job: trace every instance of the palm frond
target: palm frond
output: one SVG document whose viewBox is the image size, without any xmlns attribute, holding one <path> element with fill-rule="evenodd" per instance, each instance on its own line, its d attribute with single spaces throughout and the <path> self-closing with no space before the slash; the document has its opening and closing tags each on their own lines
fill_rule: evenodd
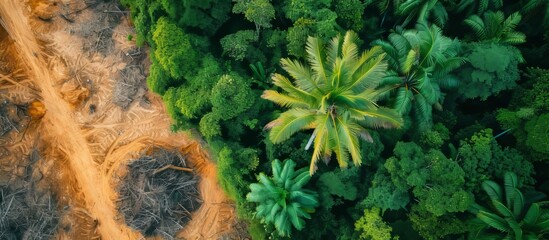
<svg viewBox="0 0 549 240">
<path fill-rule="evenodd" d="M 306 46 L 307 58 L 313 70 L 314 75 L 318 78 L 325 83 L 330 75 L 327 71 L 326 65 L 324 61 L 323 47 L 320 39 L 312 37 L 308 37 Z"/>
<path fill-rule="evenodd" d="M 488 181 L 490 180 L 482 182 L 482 186 L 483 190 L 488 194 L 489 198 L 493 201 L 502 201 L 503 199 L 503 195 L 501 187 L 496 183 L 493 181 Z"/>
<path fill-rule="evenodd" d="M 517 188 L 518 184 L 518 180 L 517 175 L 511 172 L 506 172 L 504 175 L 504 182 L 505 196 L 506 204 L 511 207 L 515 194 L 515 189 Z"/>
<path fill-rule="evenodd" d="M 281 61 L 281 65 L 284 70 L 290 74 L 294 79 L 297 87 L 307 92 L 310 92 L 315 89 L 320 90 L 320 89 L 316 81 L 313 79 L 312 74 L 309 68 L 304 66 L 298 61 L 282 58 Z"/>
<path fill-rule="evenodd" d="M 384 55 L 382 54 L 365 63 L 357 70 L 353 76 L 351 81 L 345 85 L 344 90 L 351 89 L 353 92 L 358 93 L 363 91 L 367 88 L 376 88 L 383 77 L 387 68 L 387 64 L 383 61 Z"/>
<path fill-rule="evenodd" d="M 291 83 L 285 76 L 278 74 L 274 73 L 272 78 L 275 85 L 282 88 L 284 90 L 289 93 L 290 96 L 301 99 L 304 103 L 305 102 L 309 104 L 312 104 L 316 102 L 316 99 L 314 95 L 310 94 L 310 93 L 298 88 Z"/>
<path fill-rule="evenodd" d="M 406 87 L 402 87 L 397 90 L 395 101 L 394 107 L 395 105 L 395 109 L 399 114 L 404 115 L 408 113 L 410 111 L 412 103 L 413 98 L 413 94 L 410 89 L 404 88 Z"/>
<path fill-rule="evenodd" d="M 479 211 L 479 213 L 477 213 L 477 217 L 485 223 L 490 226 L 496 229 L 501 231 L 506 232 L 510 229 L 506 221 L 500 217 L 492 213 L 487 212 L 483 211 Z"/>
<path fill-rule="evenodd" d="M 402 118 L 395 110 L 381 107 L 374 110 L 362 110 L 354 109 L 348 110 L 354 114 L 360 115 L 364 116 L 363 122 L 359 123 L 363 126 L 369 128 L 387 128 L 385 129 L 394 128 L 398 128 L 402 126 L 403 122 Z"/>
<path fill-rule="evenodd" d="M 288 139 L 289 138 L 298 131 L 303 129 L 310 125 L 315 119 L 315 112 L 309 110 L 298 108 L 294 108 L 282 113 L 276 121 L 278 121 L 278 123 L 272 127 L 271 131 L 269 135 L 270 139 L 273 143 L 278 143 Z"/>
<path fill-rule="evenodd" d="M 279 105 L 284 107 L 297 108 L 305 108 L 310 107 L 310 105 L 302 100 L 303 99 L 293 97 L 283 94 L 277 92 L 273 90 L 265 90 L 263 94 L 260 96 L 264 99 L 269 100 Z"/>
<path fill-rule="evenodd" d="M 346 146 L 347 150 L 350 154 L 352 159 L 355 166 L 361 165 L 361 155 L 359 147 L 359 142 L 357 137 L 360 133 L 363 128 L 357 124 L 347 123 L 339 117 L 337 119 L 339 122 L 338 126 L 338 131 L 339 139 L 342 140 L 343 145 Z"/>
<path fill-rule="evenodd" d="M 333 127 L 330 123 L 330 118 L 328 114 L 322 116 L 318 116 L 317 124 L 317 133 L 316 137 L 314 141 L 314 148 L 310 165 L 310 169 L 309 172 L 311 176 L 317 170 L 316 164 L 321 157 L 321 153 L 325 152 L 329 147 L 327 143 L 329 141 L 328 132 L 331 131 Z"/>
<path fill-rule="evenodd" d="M 541 213 L 539 204 L 535 203 L 533 204 L 532 204 L 526 213 L 523 219 L 524 223 L 525 223 L 528 225 L 533 225 L 538 222 L 539 217 L 540 219 Z"/>
</svg>

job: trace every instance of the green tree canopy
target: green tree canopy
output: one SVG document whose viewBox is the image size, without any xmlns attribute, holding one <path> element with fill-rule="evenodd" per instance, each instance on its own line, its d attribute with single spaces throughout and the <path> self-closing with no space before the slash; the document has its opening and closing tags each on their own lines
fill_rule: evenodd
<svg viewBox="0 0 549 240">
<path fill-rule="evenodd" d="M 196 71 L 197 65 L 198 54 L 191 44 L 188 36 L 183 31 L 183 30 L 170 20 L 166 18 L 160 18 L 157 23 L 153 34 L 153 38 L 156 48 L 154 52 L 155 57 L 164 69 L 165 71 L 169 72 L 171 77 L 178 79 L 187 76 Z"/>
<path fill-rule="evenodd" d="M 233 0 L 236 2 L 233 8 L 233 13 L 243 13 L 248 21 L 252 22 L 255 24 L 257 32 L 262 28 L 270 28 L 271 26 L 270 21 L 274 19 L 275 15 L 275 10 L 273 6 L 270 2 L 270 0 Z"/>
<path fill-rule="evenodd" d="M 355 230 L 360 232 L 360 239 L 385 240 L 397 240 L 400 238 L 397 236 L 391 236 L 392 228 L 384 221 L 380 215 L 380 208 L 373 208 L 371 209 L 365 209 L 364 214 L 355 224 Z"/>
<path fill-rule="evenodd" d="M 446 213 L 459 212 L 463 212 L 469 207 L 473 200 L 472 195 L 464 190 L 465 176 L 464 172 L 456 162 L 445 157 L 443 153 L 437 150 L 431 150 L 426 153 L 415 143 L 408 143 L 398 142 L 394 150 L 395 156 L 388 159 L 384 166 L 390 175 L 395 186 L 403 191 L 413 188 L 413 194 L 417 199 L 422 208 L 437 216 L 441 216 Z"/>
</svg>

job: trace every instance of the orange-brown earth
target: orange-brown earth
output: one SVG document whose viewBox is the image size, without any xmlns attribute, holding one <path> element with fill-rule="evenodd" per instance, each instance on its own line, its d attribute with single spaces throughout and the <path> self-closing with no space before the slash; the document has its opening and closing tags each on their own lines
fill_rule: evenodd
<svg viewBox="0 0 549 240">
<path fill-rule="evenodd" d="M 117 194 L 116 190 L 119 179 L 125 172 L 126 163 L 151 147 L 177 148 L 188 155 L 190 164 L 201 178 L 199 188 L 204 202 L 178 236 L 183 239 L 217 239 L 231 234 L 233 225 L 237 222 L 233 207 L 218 185 L 215 166 L 197 141 L 182 133 L 172 133 L 169 129 L 171 122 L 159 97 L 147 92 L 144 84 L 147 66 L 146 49 L 137 47 L 126 36 L 134 33 L 128 21 L 128 13 L 119 9 L 115 4 L 98 1 L 44 0 L 35 1 L 3 0 L 0 4 L 0 15 L 4 29 L 0 33 L 0 100 L 7 100 L 21 105 L 29 104 L 28 118 L 24 121 L 25 129 L 18 129 L 0 139 L 0 146 L 6 151 L 0 152 L 1 176 L 18 169 L 8 167 L 15 165 L 32 151 L 37 150 L 41 156 L 38 169 L 44 177 L 41 181 L 42 187 L 51 189 L 58 198 L 59 209 L 62 214 L 57 239 L 141 239 L 139 232 L 128 227 L 116 209 Z"/>
</svg>

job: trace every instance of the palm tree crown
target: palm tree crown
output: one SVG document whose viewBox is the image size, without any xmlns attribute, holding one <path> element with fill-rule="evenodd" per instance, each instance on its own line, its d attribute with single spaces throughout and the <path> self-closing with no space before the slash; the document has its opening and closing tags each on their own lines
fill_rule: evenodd
<svg viewBox="0 0 549 240">
<path fill-rule="evenodd" d="M 274 160 L 271 165 L 273 173 L 273 177 L 267 177 L 264 173 L 260 173 L 258 177 L 258 183 L 253 183 L 249 186 L 251 191 L 246 197 L 248 201 L 257 203 L 256 216 L 261 218 L 263 222 L 273 223 L 280 236 L 290 236 L 291 230 L 293 225 L 297 230 L 302 230 L 306 224 L 303 218 L 310 219 L 310 214 L 319 204 L 316 192 L 302 188 L 309 182 L 311 177 L 308 173 L 306 168 L 294 170 L 296 163 L 289 159 L 282 163 L 278 160 Z"/>
<path fill-rule="evenodd" d="M 441 29 L 434 25 L 429 26 L 424 23 L 417 23 L 416 29 L 404 30 L 400 28 L 395 32 L 389 35 L 388 40 L 375 40 L 374 44 L 381 47 L 387 54 L 387 60 L 389 64 L 389 69 L 381 84 L 394 94 L 394 107 L 401 115 L 407 115 L 412 109 L 416 125 L 422 129 L 430 128 L 432 115 L 432 105 L 440 109 L 443 98 L 441 87 L 452 87 L 457 86 L 458 80 L 448 73 L 464 64 L 464 58 L 457 57 L 459 49 L 459 42 L 442 35 Z"/>
<path fill-rule="evenodd" d="M 289 73 L 293 81 L 280 74 L 273 74 L 273 83 L 286 92 L 284 94 L 274 90 L 266 90 L 262 97 L 290 109 L 283 113 L 275 120 L 269 123 L 266 127 L 271 129 L 270 139 L 274 144 L 286 140 L 299 130 L 314 129 L 306 149 L 313 143 L 314 149 L 310 167 L 310 175 L 316 171 L 316 162 L 322 157 L 328 162 L 333 151 L 335 153 L 340 167 L 347 167 L 350 153 L 354 165 L 361 165 L 361 156 L 359 148 L 359 136 L 367 140 L 372 140 L 366 128 L 382 128 L 400 127 L 402 123 L 400 116 L 393 110 L 377 106 L 376 101 L 384 91 L 376 89 L 385 73 L 387 65 L 383 60 L 385 55 L 381 52 L 381 48 L 375 47 L 359 55 L 356 43 L 357 35 L 349 30 L 342 40 L 339 36 L 332 39 L 325 50 L 320 39 L 311 37 L 308 38 L 306 50 L 307 58 L 310 66 L 304 65 L 298 61 L 287 59 L 281 59 L 282 68 Z"/>
</svg>

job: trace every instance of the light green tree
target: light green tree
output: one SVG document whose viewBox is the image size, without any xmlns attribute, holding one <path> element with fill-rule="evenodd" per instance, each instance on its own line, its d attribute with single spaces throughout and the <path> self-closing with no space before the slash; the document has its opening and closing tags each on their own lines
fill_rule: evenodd
<svg viewBox="0 0 549 240">
<path fill-rule="evenodd" d="M 275 15 L 275 10 L 273 6 L 270 2 L 270 0 L 233 0 L 235 3 L 233 10 L 234 13 L 243 13 L 247 20 L 254 23 L 256 27 L 256 32 L 258 35 L 261 28 L 270 28 L 271 24 L 270 21 L 274 19 Z"/>
<path fill-rule="evenodd" d="M 380 215 L 380 208 L 373 208 L 371 209 L 365 209 L 364 214 L 360 219 L 355 222 L 355 230 L 360 232 L 360 239 L 385 240 L 398 240 L 400 236 L 391 236 L 392 228 L 384 221 Z"/>
<path fill-rule="evenodd" d="M 376 101 L 382 92 L 376 89 L 386 69 L 386 65 L 383 60 L 384 56 L 377 47 L 358 55 L 358 47 L 355 43 L 357 36 L 352 32 L 347 32 L 344 38 L 336 37 L 329 43 L 327 49 L 323 49 L 322 42 L 317 38 L 309 37 L 307 44 L 307 60 L 311 66 L 304 65 L 298 61 L 287 59 L 281 59 L 282 67 L 292 76 L 293 81 L 280 74 L 274 74 L 273 79 L 274 84 L 286 92 L 282 93 L 275 90 L 267 90 L 263 93 L 262 97 L 290 109 L 284 112 L 276 119 L 265 127 L 271 130 L 269 137 L 273 143 L 279 143 L 287 139 L 300 130 L 315 129 L 306 147 L 314 146 L 310 167 L 311 175 L 316 171 L 316 164 L 319 159 L 323 158 L 328 161 L 331 155 L 335 152 L 339 166 L 344 168 L 348 165 L 349 155 L 355 165 L 360 165 L 362 161 L 359 144 L 359 137 L 370 140 L 367 128 L 393 128 L 402 126 L 402 120 L 394 110 L 377 106 Z"/>
</svg>

